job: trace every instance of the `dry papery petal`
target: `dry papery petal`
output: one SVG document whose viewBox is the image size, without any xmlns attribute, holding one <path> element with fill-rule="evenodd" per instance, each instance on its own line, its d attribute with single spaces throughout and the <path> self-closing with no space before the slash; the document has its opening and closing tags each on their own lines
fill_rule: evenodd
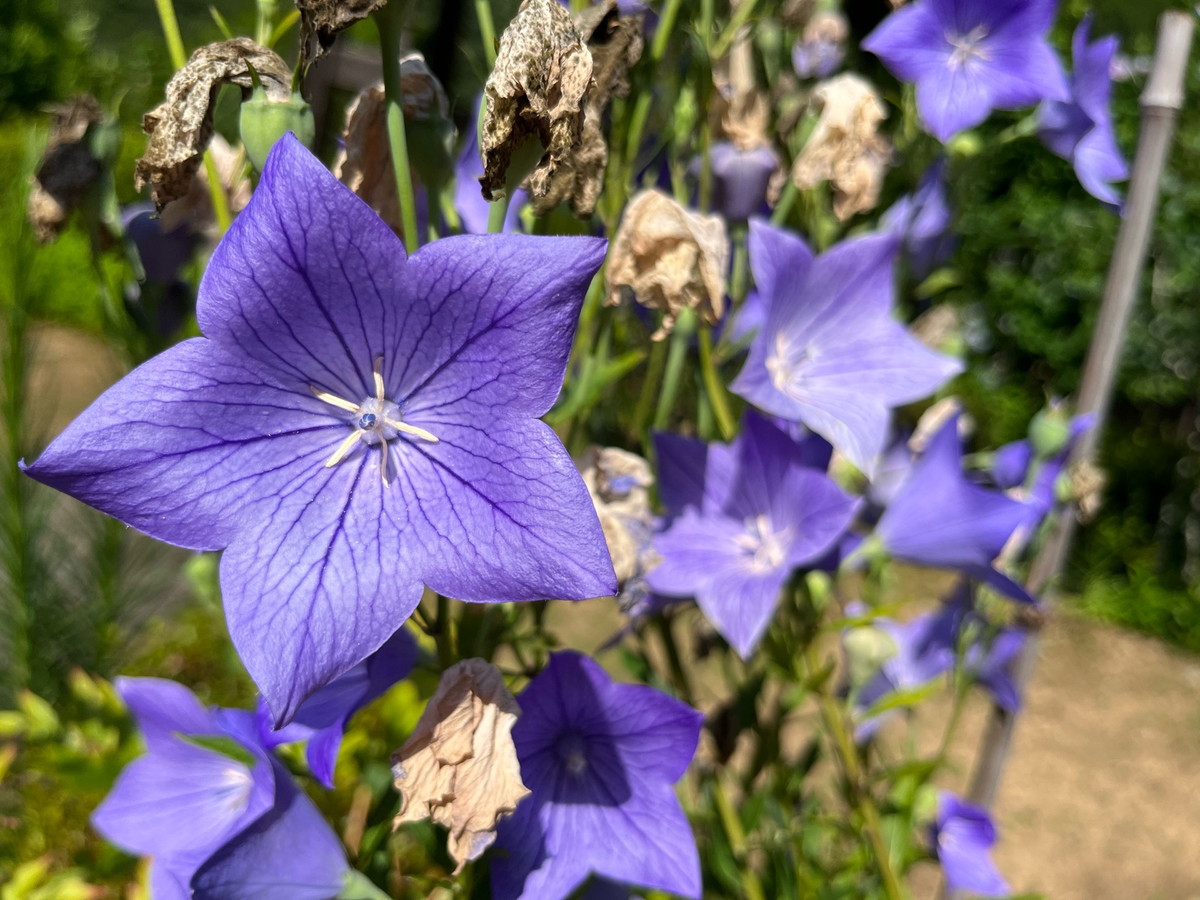
<svg viewBox="0 0 1200 900">
<path fill-rule="evenodd" d="M 490 201 L 505 194 L 509 166 L 514 153 L 530 138 L 538 140 L 545 151 L 529 179 L 529 189 L 535 200 L 546 197 L 556 174 L 580 144 L 584 127 L 585 99 L 592 84 L 593 61 L 567 10 L 555 0 L 523 0 L 520 10 L 501 36 L 496 64 L 485 85 L 487 107 L 480 136 L 484 168 L 481 184 L 484 197 Z"/>
<path fill-rule="evenodd" d="M 812 93 L 811 102 L 821 111 L 818 123 L 792 169 L 792 180 L 799 189 L 808 189 L 828 180 L 834 189 L 834 213 L 842 222 L 857 213 L 869 210 L 876 205 L 890 153 L 890 146 L 876 131 L 887 113 L 877 93 L 869 83 L 853 74 L 843 74 L 820 84 Z"/>
<path fill-rule="evenodd" d="M 383 82 L 363 88 L 347 111 L 343 148 L 332 169 L 337 177 L 367 203 L 398 235 L 402 232 L 395 177 L 386 122 L 387 102 Z M 414 122 L 448 117 L 449 105 L 444 89 L 420 53 L 412 52 L 403 57 L 400 62 L 403 111 L 406 119 Z"/>
<path fill-rule="evenodd" d="M 46 242 L 55 238 L 87 191 L 102 175 L 102 163 L 94 157 L 85 139 L 89 128 L 102 122 L 103 112 L 97 101 L 89 95 L 80 95 L 63 104 L 50 107 L 53 118 L 51 134 L 41 161 L 35 174 L 27 205 L 27 215 L 39 241 Z"/>
<path fill-rule="evenodd" d="M 580 143 L 555 171 L 544 196 L 534 196 L 533 205 L 536 213 L 541 215 L 561 203 L 568 203 L 576 216 L 589 217 L 594 210 L 602 185 L 608 158 L 608 149 L 602 129 L 603 115 L 613 96 L 626 96 L 629 90 L 628 71 L 640 58 L 643 48 L 643 15 L 623 16 L 619 14 L 617 0 L 605 0 L 580 12 L 574 20 L 577 31 L 586 44 L 593 60 L 592 85 L 587 94 Z"/>
<path fill-rule="evenodd" d="M 530 792 L 521 781 L 520 768 L 511 732 L 520 711 L 498 668 L 481 659 L 466 659 L 445 670 L 411 737 L 392 757 L 395 785 L 403 800 L 395 825 L 427 819 L 449 828 L 448 851 L 458 864 L 456 873 L 493 843 L 498 820 L 514 811 L 518 802 Z"/>
<path fill-rule="evenodd" d="M 713 120 L 718 127 L 719 135 L 730 141 L 740 150 L 746 151 L 769 145 L 768 128 L 770 117 L 770 102 L 768 97 L 758 86 L 755 74 L 755 59 L 752 39 L 748 28 L 734 42 L 727 57 L 719 61 L 714 68 L 714 81 L 717 89 L 712 109 Z"/>
<path fill-rule="evenodd" d="M 664 317 L 662 327 L 651 337 L 661 341 L 671 330 L 681 309 L 691 309 L 709 324 L 714 324 L 722 315 L 725 301 L 724 280 L 730 253 L 729 241 L 722 217 L 690 212 L 660 191 L 647 190 L 639 193 L 628 204 L 612 244 L 608 260 L 607 280 L 609 288 L 608 305 L 620 303 L 623 288 L 631 289 L 640 304 L 662 311 Z"/>
<path fill-rule="evenodd" d="M 625 450 L 592 446 L 578 463 L 582 477 L 597 511 L 613 563 L 619 585 L 623 585 L 642 571 L 643 541 L 631 531 L 631 524 L 647 535 L 652 529 L 653 516 L 648 490 L 654 481 L 648 462 L 643 458 Z"/>
<path fill-rule="evenodd" d="M 269 100 L 283 103 L 290 95 L 291 72 L 278 55 L 246 38 L 238 38 L 204 46 L 194 52 L 186 65 L 173 76 L 166 89 L 166 100 L 143 117 L 143 129 L 149 136 L 147 150 L 135 167 L 135 183 L 138 190 L 149 184 L 154 202 L 159 212 L 168 203 L 186 194 L 212 136 L 212 109 L 221 84 L 237 84 L 242 90 L 244 100 L 253 86 L 249 72 L 251 65 L 261 81 Z"/>
<path fill-rule="evenodd" d="M 301 15 L 300 40 L 302 64 L 305 68 L 325 54 L 332 45 L 337 33 L 363 19 L 386 4 L 387 0 L 296 0 L 295 4 Z"/>
</svg>

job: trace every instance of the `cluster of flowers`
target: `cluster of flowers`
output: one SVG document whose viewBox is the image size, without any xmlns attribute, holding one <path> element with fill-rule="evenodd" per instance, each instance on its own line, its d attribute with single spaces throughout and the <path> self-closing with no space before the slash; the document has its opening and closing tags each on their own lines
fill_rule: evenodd
<svg viewBox="0 0 1200 900">
<path fill-rule="evenodd" d="M 972 602 L 972 578 L 1023 604 L 1034 601 L 995 561 L 1029 539 L 1051 508 L 1070 442 L 1004 448 L 987 485 L 964 471 L 957 414 L 934 428 L 918 454 L 891 434 L 893 409 L 929 397 L 962 369 L 957 361 L 925 347 L 893 318 L 897 261 L 927 273 L 948 251 L 948 210 L 939 167 L 884 217 L 882 232 L 849 239 L 816 256 L 800 237 L 752 217 L 747 245 L 755 289 L 728 328 L 750 345 L 732 390 L 753 406 L 731 444 L 657 435 L 657 485 L 666 516 L 630 538 L 643 562 L 617 578 L 590 492 L 544 416 L 560 391 L 583 298 L 608 249 L 602 238 L 463 235 L 433 242 L 408 255 L 385 223 L 288 134 L 274 146 L 252 198 L 215 251 L 200 287 L 196 317 L 204 336 L 183 342 L 133 371 L 70 425 L 25 472 L 157 538 L 195 550 L 222 550 L 221 585 L 231 638 L 265 700 L 257 712 L 204 708 L 180 685 L 127 679 L 120 690 L 143 730 L 149 753 L 131 765 L 94 820 L 115 843 L 153 856 L 156 897 L 333 897 L 351 874 L 337 840 L 273 754 L 278 745 L 306 739 L 311 773 L 328 786 L 346 719 L 411 669 L 416 651 L 402 629 L 425 590 L 480 603 L 631 595 L 635 619 L 690 597 L 740 656 L 752 656 L 770 625 L 781 594 L 798 573 L 843 570 L 891 559 L 960 572 L 965 580 L 943 607 L 904 625 L 881 619 L 846 631 L 848 656 L 867 627 L 891 645 L 849 689 L 863 742 L 881 725 L 880 700 L 958 668 L 1011 710 L 1021 701 L 1007 673 L 1023 634 L 991 624 Z M 512 737 L 528 796 L 466 843 L 473 859 L 495 841 L 491 870 L 495 897 L 564 898 L 591 876 L 699 897 L 697 848 L 672 788 L 694 756 L 702 720 L 696 711 L 646 686 L 614 684 L 591 659 L 562 652 L 524 688 Z M 1110 183 L 1125 175 L 1106 110 L 1112 41 L 1089 44 L 1087 21 L 1075 35 L 1076 71 L 1069 84 L 1046 40 L 1054 0 L 919 0 L 896 11 L 863 43 L 900 78 L 914 83 L 922 122 L 942 142 L 983 121 L 992 109 L 1042 104 L 1041 131 L 1052 150 L 1072 160 L 1088 191 L 1117 203 Z M 690 250 L 667 275 L 615 254 L 632 237 L 615 235 L 608 283 L 664 298 L 664 328 L 687 305 L 722 318 L 726 257 L 706 253 L 703 221 L 663 210 L 646 212 Z M 985 856 L 995 836 L 984 812 L 943 796 L 933 842 L 952 886 L 998 894 L 1005 886 Z M 716 204 L 743 221 L 762 208 L 777 156 L 750 141 L 715 148 Z M 794 54 L 799 74 L 825 76 L 837 70 L 844 30 L 825 27 Z M 829 473 L 835 451 L 871 481 L 865 497 L 848 495 Z M 495 132 L 483 133 L 484 165 L 471 145 L 459 165 L 489 180 Z M 463 200 L 465 227 L 483 231 L 485 220 Z"/>
</svg>

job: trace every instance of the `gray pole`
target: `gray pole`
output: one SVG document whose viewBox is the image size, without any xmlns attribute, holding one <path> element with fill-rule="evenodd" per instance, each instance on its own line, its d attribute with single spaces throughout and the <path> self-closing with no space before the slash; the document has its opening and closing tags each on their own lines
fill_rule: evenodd
<svg viewBox="0 0 1200 900">
<path fill-rule="evenodd" d="M 1111 404 L 1112 392 L 1127 326 L 1136 298 L 1136 287 L 1142 271 L 1158 199 L 1160 180 L 1184 96 L 1183 85 L 1194 30 L 1194 15 L 1171 10 L 1161 15 L 1153 68 L 1141 97 L 1142 125 L 1130 183 L 1124 218 L 1119 229 L 1094 334 L 1085 365 L 1076 405 L 1077 413 L 1093 413 L 1095 425 L 1079 440 L 1072 455 L 1072 462 L 1092 459 Z M 971 801 L 986 807 L 992 806 L 1011 743 L 1016 718 L 995 707 L 982 739 L 969 792 Z M 1061 571 L 1074 534 L 1075 518 L 1069 509 L 1058 513 L 1048 539 L 1032 564 L 1027 586 L 1035 593 L 1043 591 Z M 1037 658 L 1038 634 L 1031 633 L 1015 666 L 1014 682 L 1023 695 Z"/>
</svg>

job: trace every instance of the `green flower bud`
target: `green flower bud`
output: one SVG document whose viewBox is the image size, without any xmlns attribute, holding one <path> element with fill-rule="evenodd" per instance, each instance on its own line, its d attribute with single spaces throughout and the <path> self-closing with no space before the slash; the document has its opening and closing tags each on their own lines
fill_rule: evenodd
<svg viewBox="0 0 1200 900">
<path fill-rule="evenodd" d="M 1037 412 L 1030 425 L 1029 436 L 1030 443 L 1037 457 L 1045 459 L 1056 455 L 1065 449 L 1070 438 L 1070 419 L 1058 406 L 1052 406 Z"/>
<path fill-rule="evenodd" d="M 265 89 L 254 88 L 250 99 L 242 103 L 240 114 L 240 134 L 250 160 L 260 173 L 263 169 L 268 153 L 278 139 L 291 130 L 306 147 L 311 147 L 316 132 L 311 108 L 298 93 L 294 93 L 284 102 L 273 102 L 268 99 Z"/>
<path fill-rule="evenodd" d="M 866 626 L 850 629 L 843 637 L 843 645 L 847 660 L 847 670 L 851 686 L 856 689 L 861 688 L 877 673 L 883 664 L 898 652 L 895 642 L 888 633 L 874 626 Z"/>
</svg>

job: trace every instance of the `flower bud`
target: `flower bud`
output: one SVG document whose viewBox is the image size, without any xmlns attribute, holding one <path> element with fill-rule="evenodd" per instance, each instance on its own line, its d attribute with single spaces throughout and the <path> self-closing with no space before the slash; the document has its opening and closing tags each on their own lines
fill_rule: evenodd
<svg viewBox="0 0 1200 900">
<path fill-rule="evenodd" d="M 849 629 L 842 638 L 843 647 L 847 660 L 847 673 L 852 688 L 860 688 L 869 681 L 886 661 L 896 655 L 898 649 L 894 639 L 885 631 L 872 625 Z"/>
<path fill-rule="evenodd" d="M 251 97 L 242 104 L 240 114 L 240 134 L 248 156 L 257 171 L 262 172 L 269 151 L 279 138 L 289 131 L 294 132 L 303 145 L 311 148 L 315 134 L 314 118 L 311 108 L 298 93 L 293 93 L 283 101 L 272 101 L 262 87 L 253 89 Z"/>
<path fill-rule="evenodd" d="M 1038 412 L 1031 422 L 1029 432 L 1030 443 L 1035 453 L 1039 458 L 1046 459 L 1057 455 L 1067 447 L 1071 437 L 1070 419 L 1059 405 L 1052 405 Z"/>
</svg>

